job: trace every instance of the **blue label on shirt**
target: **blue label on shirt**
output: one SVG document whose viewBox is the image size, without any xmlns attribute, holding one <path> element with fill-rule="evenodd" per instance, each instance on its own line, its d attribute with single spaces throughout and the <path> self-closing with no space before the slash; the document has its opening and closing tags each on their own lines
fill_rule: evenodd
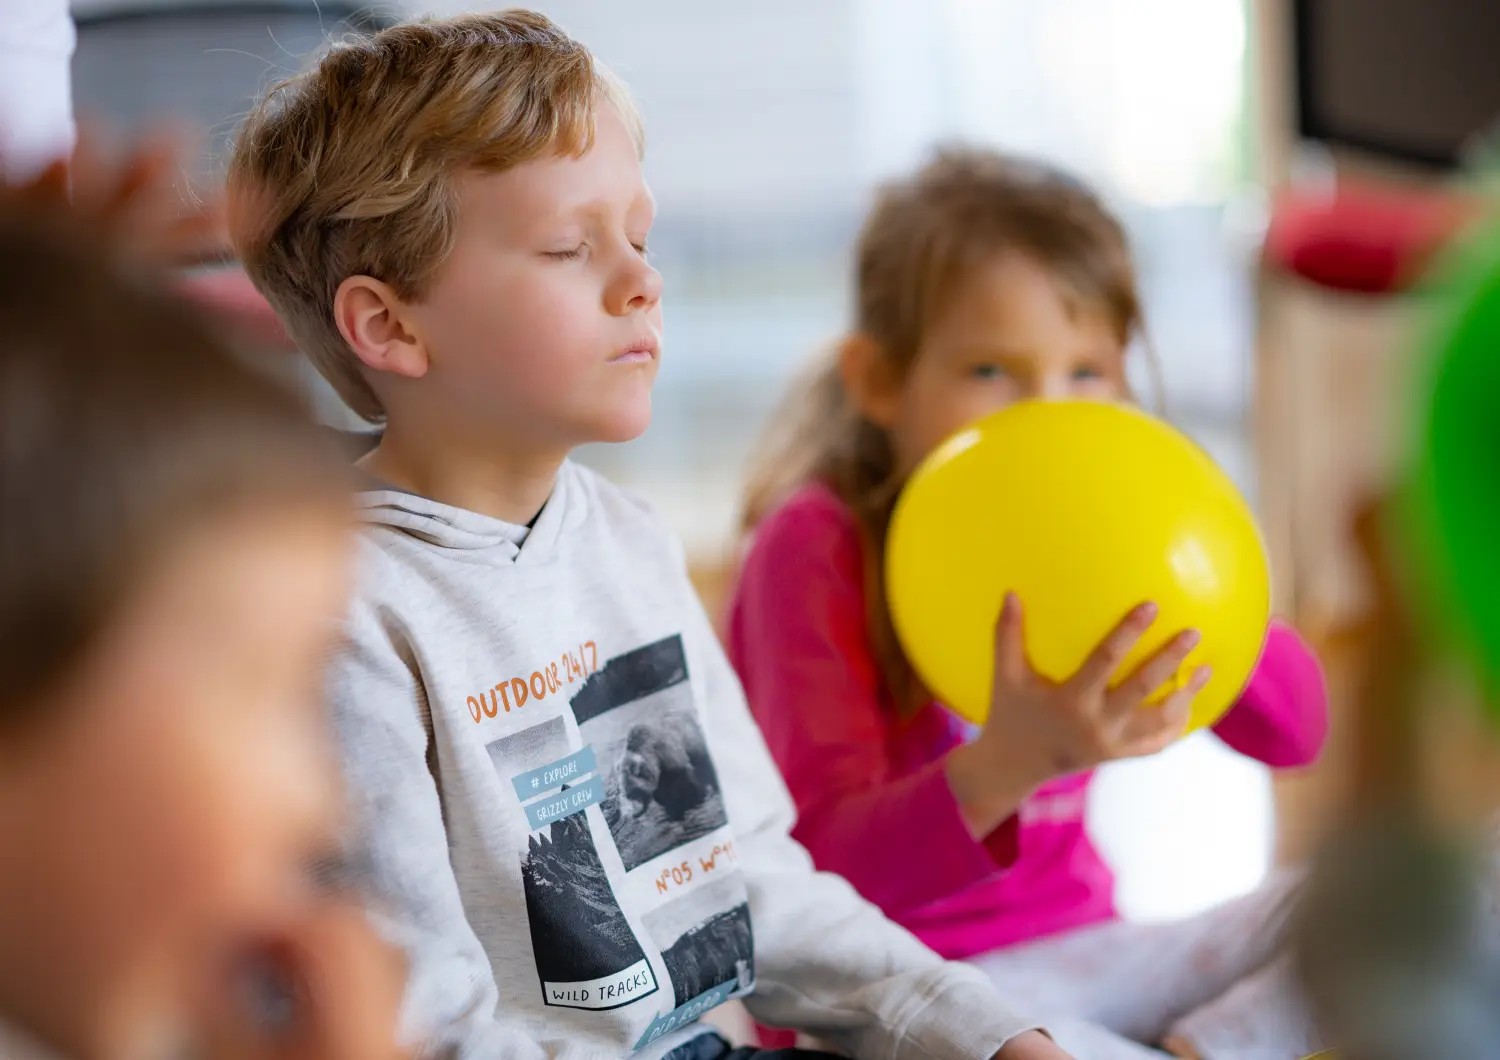
<svg viewBox="0 0 1500 1060">
<path fill-rule="evenodd" d="M 530 827 L 534 831 L 549 827 L 552 823 L 573 815 L 605 799 L 605 787 L 602 778 L 594 776 L 581 784 L 524 806 Z"/>
<path fill-rule="evenodd" d="M 566 785 L 575 785 L 585 776 L 596 771 L 595 753 L 591 745 L 586 745 L 580 750 L 568 756 L 533 770 L 513 777 L 512 781 L 520 801 L 524 803 L 546 792 L 552 791 Z"/>
<path fill-rule="evenodd" d="M 655 1041 L 664 1035 L 696 1021 L 709 1011 L 725 1003 L 733 997 L 739 985 L 738 980 L 732 980 L 709 990 L 667 1014 L 658 1017 L 651 1023 L 634 1047 L 638 1050 Z"/>
</svg>

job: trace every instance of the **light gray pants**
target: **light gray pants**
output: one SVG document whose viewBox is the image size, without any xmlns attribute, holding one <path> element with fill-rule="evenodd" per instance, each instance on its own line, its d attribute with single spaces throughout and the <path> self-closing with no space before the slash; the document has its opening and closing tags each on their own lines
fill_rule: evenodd
<svg viewBox="0 0 1500 1060">
<path fill-rule="evenodd" d="M 975 958 L 971 961 L 987 973 L 1007 1003 L 1042 1020 L 1058 1042 L 1078 1060 L 1161 1060 L 1163 1054 L 1153 1047 L 1170 1035 L 1182 1039 L 1207 1060 L 1299 1060 L 1321 1049 L 1281 948 L 1287 904 L 1295 877 L 1279 878 L 1261 890 L 1186 921 L 1158 924 L 1110 923 Z"/>
</svg>

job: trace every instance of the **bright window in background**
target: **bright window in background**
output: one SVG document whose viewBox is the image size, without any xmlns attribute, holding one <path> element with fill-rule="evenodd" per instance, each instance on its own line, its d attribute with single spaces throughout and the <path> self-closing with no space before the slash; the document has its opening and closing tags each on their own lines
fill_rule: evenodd
<svg viewBox="0 0 1500 1060">
<path fill-rule="evenodd" d="M 1242 0 L 946 0 L 930 5 L 926 32 L 912 27 L 901 4 L 872 0 L 864 6 L 867 18 L 892 22 L 888 32 L 873 31 L 868 38 L 887 50 L 874 61 L 889 70 L 901 52 L 928 51 L 925 90 L 904 92 L 906 109 L 929 109 L 934 95 L 947 97 L 932 116 L 945 132 L 997 142 L 1015 150 L 1040 153 L 1089 175 L 1121 198 L 1143 207 L 1167 208 L 1189 203 L 1222 203 L 1244 179 L 1241 127 L 1246 31 Z M 903 100 L 876 87 L 870 121 L 878 138 Z M 935 131 L 927 128 L 915 138 L 925 140 Z"/>
</svg>

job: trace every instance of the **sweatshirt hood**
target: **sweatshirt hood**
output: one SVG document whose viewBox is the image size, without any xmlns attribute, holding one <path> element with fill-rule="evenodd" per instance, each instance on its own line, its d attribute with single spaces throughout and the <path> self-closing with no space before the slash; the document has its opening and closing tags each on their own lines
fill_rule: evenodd
<svg viewBox="0 0 1500 1060">
<path fill-rule="evenodd" d="M 470 554 L 470 558 L 510 563 L 551 551 L 573 495 L 571 466 L 565 464 L 557 476 L 551 495 L 531 527 L 527 527 L 409 493 L 371 477 L 356 498 L 359 517 L 366 523 L 388 527 L 439 548 Z"/>
</svg>

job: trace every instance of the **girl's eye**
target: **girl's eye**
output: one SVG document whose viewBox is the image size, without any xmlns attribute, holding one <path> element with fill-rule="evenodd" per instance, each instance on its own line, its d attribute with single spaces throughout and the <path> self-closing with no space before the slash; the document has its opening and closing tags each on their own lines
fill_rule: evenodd
<svg viewBox="0 0 1500 1060">
<path fill-rule="evenodd" d="M 1004 368 L 997 364 L 981 364 L 973 367 L 970 372 L 974 378 L 981 380 L 994 380 L 1004 378 L 1007 374 Z"/>
<path fill-rule="evenodd" d="M 1098 380 L 1103 378 L 1102 372 L 1098 368 L 1090 366 L 1081 366 L 1073 369 L 1071 375 L 1073 380 L 1077 382 L 1085 382 Z"/>
<path fill-rule="evenodd" d="M 645 239 L 638 242 L 632 242 L 632 246 L 643 259 L 649 259 L 649 250 Z"/>
<path fill-rule="evenodd" d="M 546 256 L 557 260 L 571 260 L 580 257 L 583 251 L 583 244 L 570 249 L 546 252 Z"/>
</svg>

